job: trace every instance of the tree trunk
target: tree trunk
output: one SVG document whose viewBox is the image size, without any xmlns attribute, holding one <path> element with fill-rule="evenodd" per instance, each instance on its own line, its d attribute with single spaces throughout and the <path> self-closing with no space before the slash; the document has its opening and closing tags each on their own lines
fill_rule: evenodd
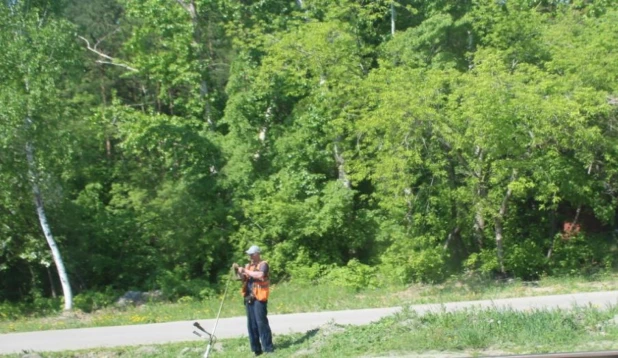
<svg viewBox="0 0 618 358">
<path fill-rule="evenodd" d="M 504 263 L 504 256 L 503 233 L 503 224 L 507 211 L 508 205 L 508 201 L 512 193 L 512 189 L 509 187 L 502 201 L 498 215 L 494 218 L 495 230 L 495 237 L 498 261 L 500 267 L 500 271 L 503 275 L 506 273 Z M 511 180 L 511 183 L 515 178 L 515 172 L 514 170 Z"/>
<path fill-rule="evenodd" d="M 475 206 L 475 212 L 473 228 L 473 234 L 479 248 L 482 249 L 484 245 L 484 238 L 485 222 L 483 212 L 483 202 L 487 195 L 487 190 L 485 186 L 484 179 L 485 174 L 482 167 L 483 159 L 483 152 L 481 148 L 477 146 L 476 150 L 476 154 L 479 160 L 479 169 L 474 171 L 474 175 L 477 179 L 476 195 L 479 199 Z"/>
<path fill-rule="evenodd" d="M 555 240 L 555 236 L 557 232 L 556 227 L 556 210 L 552 209 L 550 213 L 550 216 L 548 232 L 548 237 L 551 238 L 551 242 L 546 256 L 548 260 L 549 259 L 551 258 L 553 252 Z"/>
<path fill-rule="evenodd" d="M 484 239 L 485 221 L 483 216 L 481 204 L 477 204 L 473 227 L 474 232 L 474 236 L 477 242 L 479 249 L 482 249 L 484 245 Z"/>
<path fill-rule="evenodd" d="M 396 11 L 394 5 L 394 1 L 391 1 L 390 7 L 391 17 L 391 35 L 393 36 L 395 35 L 396 25 L 395 26 Z"/>
<path fill-rule="evenodd" d="M 54 298 L 58 297 L 57 296 L 55 284 L 53 280 L 53 279 L 49 265 L 48 267 L 47 265 L 46 270 L 48 275 L 48 279 L 50 283 L 50 287 L 53 299 Z"/>
<path fill-rule="evenodd" d="M 347 176 L 344 165 L 345 164 L 343 156 L 340 152 L 338 145 L 340 139 L 339 137 L 335 140 L 334 147 L 334 154 L 337 166 L 338 172 L 338 178 L 346 189 L 351 189 L 351 184 Z"/>
<path fill-rule="evenodd" d="M 458 226 L 457 226 L 450 231 L 447 237 L 447 239 L 443 247 L 444 251 L 448 250 L 450 244 L 454 241 L 459 238 L 460 231 L 460 227 Z"/>
<path fill-rule="evenodd" d="M 51 230 L 48 224 L 41 194 L 37 179 L 38 177 L 34 157 L 34 152 L 32 144 L 29 141 L 26 145 L 26 150 L 29 173 L 29 177 L 31 182 L 35 205 L 40 224 L 48 244 L 51 250 L 54 262 L 57 269 L 63 291 L 64 299 L 65 303 L 63 308 L 67 311 L 72 310 L 72 293 L 69 281 L 61 255 L 53 237 Z M 28 125 L 32 124 L 30 118 L 26 118 L 27 124 Z"/>
<path fill-rule="evenodd" d="M 576 210 L 576 213 L 574 218 L 572 222 L 572 225 L 574 228 L 577 223 L 580 215 L 581 209 L 581 203 Z M 553 236 L 552 237 L 552 241 L 549 249 L 547 255 L 547 259 L 550 259 L 553 253 L 553 251 L 555 244 L 555 235 Z"/>
<path fill-rule="evenodd" d="M 108 159 L 111 159 L 112 151 L 111 137 L 109 133 L 106 129 L 105 134 L 105 142 L 106 154 Z M 103 108 L 107 108 L 107 104 L 105 88 L 105 87 L 102 81 L 100 85 L 101 92 L 101 96 Z"/>
<path fill-rule="evenodd" d="M 495 218 L 495 237 L 498 260 L 501 274 L 505 274 L 504 258 L 503 235 L 503 219 L 501 215 Z M 500 212 L 502 213 L 502 208 L 506 206 L 507 197 L 510 196 L 511 189 L 509 189 L 504 199 Z"/>
<path fill-rule="evenodd" d="M 461 250 L 452 250 L 456 259 L 459 263 L 459 254 L 463 254 L 464 258 L 468 256 L 466 253 L 467 250 L 464 243 L 461 239 L 461 230 L 458 218 L 458 208 L 457 201 L 453 199 L 450 199 L 451 203 L 450 202 L 451 221 L 456 225 L 449 233 L 443 248 L 446 252 L 453 243 L 458 242 Z M 447 159 L 448 163 L 447 170 L 449 181 L 449 188 L 454 191 L 457 189 L 457 178 L 455 164 L 452 157 L 448 155 Z"/>
<path fill-rule="evenodd" d="M 199 85 L 200 91 L 200 98 L 204 103 L 204 116 L 205 120 L 211 128 L 214 127 L 214 123 L 211 117 L 211 109 L 209 99 L 209 89 L 206 72 L 209 56 L 204 49 L 200 20 L 197 7 L 194 0 L 187 1 L 183 0 L 177 0 L 180 5 L 188 12 L 193 26 L 193 44 L 198 51 L 197 55 L 200 66 L 200 81 Z"/>
<path fill-rule="evenodd" d="M 411 201 L 410 197 L 412 194 L 412 188 L 408 187 L 404 189 L 404 191 L 405 199 L 407 207 L 405 218 L 408 224 L 408 228 L 412 226 L 412 216 L 414 208 L 414 203 L 416 200 L 417 196 L 415 195 L 413 199 Z"/>
<path fill-rule="evenodd" d="M 553 253 L 553 251 L 555 243 L 555 235 L 553 236 L 552 237 L 552 243 L 551 241 L 550 247 L 547 254 L 547 259 L 550 259 Z M 582 205 L 580 204 L 577 209 L 576 212 L 572 225 L 574 228 L 577 223 L 580 215 Z M 587 171 L 587 174 L 590 175 L 592 169 L 593 163 L 591 163 Z"/>
</svg>

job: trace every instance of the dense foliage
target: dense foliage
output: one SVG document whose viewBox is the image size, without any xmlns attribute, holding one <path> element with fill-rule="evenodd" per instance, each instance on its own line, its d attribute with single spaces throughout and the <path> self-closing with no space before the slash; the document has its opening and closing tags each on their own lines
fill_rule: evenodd
<svg viewBox="0 0 618 358">
<path fill-rule="evenodd" d="M 140 0 L 8 1 L 0 7 L 0 301 L 31 301 L 58 294 L 58 273 L 37 218 L 38 203 L 44 208 L 78 301 L 102 292 L 161 289 L 171 297 L 211 295 L 232 262 L 243 260 L 242 250 L 255 242 L 263 247 L 275 280 L 328 280 L 358 287 L 379 285 L 381 281 L 438 281 L 463 270 L 528 279 L 547 274 L 567 274 L 612 268 L 616 251 L 616 211 L 618 190 L 618 12 L 615 0 Z M 40 189 L 42 201 L 33 200 L 33 185 Z M 28 161 L 28 148 L 34 148 L 34 161 Z"/>
</svg>

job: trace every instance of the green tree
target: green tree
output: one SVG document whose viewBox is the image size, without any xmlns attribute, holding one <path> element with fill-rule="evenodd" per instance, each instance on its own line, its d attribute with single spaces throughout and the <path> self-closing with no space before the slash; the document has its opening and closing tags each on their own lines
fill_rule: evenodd
<svg viewBox="0 0 618 358">
<path fill-rule="evenodd" d="M 59 167 L 66 158 L 62 149 L 67 145 L 66 138 L 60 129 L 66 113 L 63 107 L 66 103 L 62 90 L 70 77 L 66 73 L 73 65 L 76 58 L 76 49 L 73 43 L 72 27 L 65 22 L 48 15 L 45 7 L 38 9 L 19 2 L 0 7 L 0 22 L 3 26 L 0 42 L 3 49 L 0 59 L 3 87 L 0 91 L 3 105 L 0 110 L 5 134 L 3 142 L 3 152 L 11 154 L 3 159 L 9 164 L 2 167 L 11 170 L 4 175 L 14 178 L 8 182 L 29 182 L 32 192 L 32 197 L 41 228 L 46 239 L 63 289 L 65 310 L 72 309 L 72 292 L 64 262 L 48 221 L 44 197 L 51 198 L 55 196 L 53 191 L 58 179 L 53 176 L 59 173 Z M 38 257 L 41 264 L 45 264 L 45 256 L 38 256 L 36 247 L 24 249 L 33 252 L 32 258 Z M 19 202 L 23 204 L 25 198 L 20 198 Z"/>
</svg>

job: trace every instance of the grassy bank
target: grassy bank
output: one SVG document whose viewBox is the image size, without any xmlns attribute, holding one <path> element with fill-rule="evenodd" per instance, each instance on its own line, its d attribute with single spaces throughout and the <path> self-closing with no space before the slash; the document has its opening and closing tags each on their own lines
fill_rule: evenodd
<svg viewBox="0 0 618 358">
<path fill-rule="evenodd" d="M 421 316 L 407 310 L 368 326 L 343 326 L 328 324 L 304 334 L 277 335 L 273 338 L 278 351 L 271 357 L 370 357 L 393 356 L 416 357 L 452 357 L 522 353 L 543 353 L 617 349 L 618 345 L 618 307 L 611 307 L 605 310 L 588 307 L 571 310 L 502 311 L 490 310 L 471 310 L 452 313 L 434 313 Z M 71 357 L 76 358 L 115 357 L 200 357 L 204 352 L 205 344 L 197 341 L 155 346 L 130 347 L 42 354 L 43 357 Z M 250 355 L 247 339 L 231 339 L 217 342 L 212 356 L 219 358 L 246 357 Z"/>
<path fill-rule="evenodd" d="M 618 274 L 613 274 L 588 278 L 579 277 L 565 278 L 546 278 L 536 282 L 526 282 L 512 281 L 500 282 L 483 280 L 476 278 L 456 278 L 439 285 L 414 285 L 405 287 L 393 285 L 377 289 L 354 290 L 324 285 L 311 286 L 288 283 L 274 285 L 269 307 L 270 314 L 397 306 L 421 303 L 434 303 L 469 300 L 500 298 L 611 290 L 618 290 Z M 206 319 L 215 317 L 220 303 L 221 296 L 203 301 L 193 301 L 187 298 L 176 303 L 155 303 L 134 307 L 109 307 L 90 313 L 74 312 L 70 314 L 41 317 L 24 317 L 12 320 L 3 319 L 0 323 L 0 333 L 57 329 L 120 325 L 156 323 L 180 320 Z M 221 314 L 222 317 L 240 316 L 244 314 L 237 286 L 230 289 Z"/>
</svg>

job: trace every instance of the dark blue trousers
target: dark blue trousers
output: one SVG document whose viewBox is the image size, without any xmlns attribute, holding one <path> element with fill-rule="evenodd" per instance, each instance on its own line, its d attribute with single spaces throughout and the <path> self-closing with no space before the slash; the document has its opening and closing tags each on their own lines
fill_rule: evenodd
<svg viewBox="0 0 618 358">
<path fill-rule="evenodd" d="M 272 341 L 272 335 L 267 316 L 267 302 L 263 302 L 256 300 L 253 303 L 245 305 L 247 314 L 248 329 L 248 333 L 251 349 L 254 353 L 259 354 L 263 352 L 274 352 L 274 347 Z"/>
</svg>

